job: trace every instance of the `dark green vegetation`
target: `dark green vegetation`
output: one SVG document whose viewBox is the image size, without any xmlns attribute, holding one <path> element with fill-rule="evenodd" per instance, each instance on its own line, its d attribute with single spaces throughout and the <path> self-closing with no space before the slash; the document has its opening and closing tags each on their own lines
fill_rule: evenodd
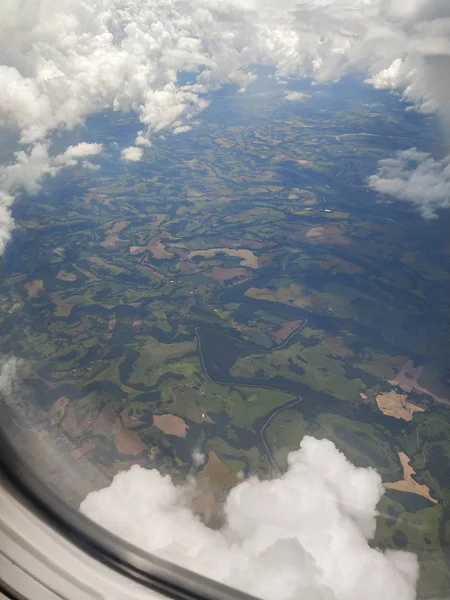
<svg viewBox="0 0 450 600">
<path fill-rule="evenodd" d="M 297 447 L 305 434 L 330 438 L 356 465 L 377 467 L 386 483 L 404 478 L 397 452 L 408 454 L 418 482 L 427 485 L 437 505 L 417 494 L 390 489 L 381 502 L 376 545 L 417 551 L 422 562 L 421 596 L 434 597 L 450 585 L 444 563 L 450 552 L 450 394 L 447 357 L 450 327 L 448 215 L 428 224 L 402 204 L 380 204 L 365 185 L 365 178 L 375 170 L 377 160 L 409 146 L 429 147 L 434 124 L 405 111 L 395 98 L 358 86 L 337 86 L 332 90 L 317 88 L 308 104 L 283 102 L 279 85 L 272 88 L 237 96 L 231 90 L 217 96 L 191 132 L 158 140 L 146 151 L 144 163 L 117 166 L 110 143 L 118 137 L 122 146 L 132 143 L 137 127 L 134 122 L 110 113 L 92 121 L 80 139 L 104 143 L 106 149 L 99 172 L 71 171 L 46 183 L 43 194 L 16 206 L 18 229 L 4 259 L 0 288 L 3 320 L 0 350 L 26 359 L 29 368 L 19 400 L 10 403 L 18 416 L 9 425 L 12 436 L 42 471 L 35 438 L 66 457 L 70 476 L 53 467 L 42 475 L 73 502 L 133 462 L 161 469 L 180 479 L 192 470 L 192 450 L 214 451 L 230 471 L 264 475 L 286 468 L 286 454 Z M 414 413 L 411 421 L 385 415 L 377 404 L 377 396 L 406 385 L 400 374 L 409 359 L 416 372 L 407 400 L 426 411 Z M 155 414 L 182 418 L 188 429 L 172 418 L 165 430 L 154 425 Z M 90 472 L 94 465 L 104 479 Z M 72 482 L 84 479 L 84 489 Z"/>
</svg>

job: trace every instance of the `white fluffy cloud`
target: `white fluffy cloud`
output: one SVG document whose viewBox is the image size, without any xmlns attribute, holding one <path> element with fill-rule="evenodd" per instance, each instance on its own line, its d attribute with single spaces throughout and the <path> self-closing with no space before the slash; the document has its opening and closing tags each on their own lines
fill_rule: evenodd
<svg viewBox="0 0 450 600">
<path fill-rule="evenodd" d="M 292 91 L 290 92 L 286 92 L 285 97 L 286 100 L 290 101 L 301 102 L 305 102 L 312 97 L 308 94 L 300 92 Z"/>
<path fill-rule="evenodd" d="M 87 143 L 83 142 L 73 146 L 69 146 L 61 156 L 62 161 L 66 160 L 70 161 L 75 160 L 89 156 L 94 156 L 99 154 L 102 152 L 103 148 L 102 144 L 94 143 Z"/>
<path fill-rule="evenodd" d="M 226 524 L 221 530 L 210 530 L 190 510 L 191 490 L 173 484 L 170 477 L 136 466 L 117 475 L 109 487 L 89 494 L 79 507 L 85 515 L 135 545 L 194 571 L 228 584 L 265 599 L 292 600 L 302 598 L 313 600 L 414 600 L 418 571 L 417 558 L 409 553 L 397 551 L 382 552 L 369 546 L 368 542 L 374 535 L 377 503 L 383 493 L 381 478 L 375 470 L 356 468 L 328 441 L 305 437 L 299 450 L 290 454 L 288 471 L 281 477 L 267 482 L 254 478 L 237 485 L 229 494 L 225 502 Z"/>
<path fill-rule="evenodd" d="M 174 134 L 179 134 L 184 133 L 191 130 L 192 128 L 191 126 L 187 125 L 181 125 L 174 128 L 173 131 Z"/>
<path fill-rule="evenodd" d="M 58 128 L 70 129 L 91 114 L 109 108 L 120 111 L 135 111 L 143 125 L 135 140 L 136 145 L 147 145 L 152 134 L 166 128 L 182 132 L 187 120 L 208 104 L 207 93 L 225 83 L 234 82 L 243 89 L 254 79 L 254 64 L 272 65 L 280 77 L 310 77 L 318 82 L 332 81 L 351 71 L 363 71 L 374 86 L 398 91 L 408 101 L 424 112 L 437 111 L 450 120 L 450 3 L 446 0 L 303 0 L 284 0 L 274 3 L 269 0 L 166 0 L 29 0 L 3 0 L 0 4 L 0 125 L 16 132 L 26 157 L 46 147 L 51 159 L 50 134 Z M 0 239 L 7 240 L 12 221 L 9 212 L 12 191 L 2 187 L 3 195 L 0 201 Z M 197 73 L 192 83 L 181 85 L 178 81 L 179 72 Z"/>
<path fill-rule="evenodd" d="M 204 464 L 206 459 L 205 454 L 203 453 L 198 449 L 194 449 L 193 453 L 192 454 L 192 459 L 195 466 L 198 467 Z"/>
<path fill-rule="evenodd" d="M 394 197 L 411 203 L 417 207 L 424 218 L 428 219 L 436 218 L 438 209 L 450 208 L 450 155 L 441 160 L 435 160 L 427 153 L 411 148 L 411 149 L 397 153 L 396 157 L 379 161 L 377 173 L 369 177 L 368 181 L 370 187 L 384 195 Z"/>
<path fill-rule="evenodd" d="M 81 164 L 82 167 L 92 169 L 98 168 L 89 161 L 83 160 L 87 157 L 98 155 L 102 150 L 102 144 L 95 144 L 81 143 L 75 146 L 68 147 L 63 153 L 51 156 L 49 152 L 49 142 L 34 143 L 28 150 L 20 150 L 14 153 L 14 159 L 10 164 L 0 165 L 0 254 L 2 254 L 14 224 L 10 211 L 10 207 L 14 199 L 14 194 L 19 190 L 23 189 L 30 194 L 38 192 L 41 188 L 42 179 L 46 176 L 55 176 L 62 168 Z"/>
<path fill-rule="evenodd" d="M 141 160 L 143 155 L 143 151 L 141 147 L 130 146 L 132 147 L 127 147 L 122 150 L 121 155 L 121 160 L 131 162 L 136 162 Z"/>
</svg>

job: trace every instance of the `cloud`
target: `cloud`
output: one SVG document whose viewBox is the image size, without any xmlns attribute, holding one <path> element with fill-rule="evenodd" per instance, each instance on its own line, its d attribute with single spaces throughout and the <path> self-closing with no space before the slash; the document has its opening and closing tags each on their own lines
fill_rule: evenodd
<svg viewBox="0 0 450 600">
<path fill-rule="evenodd" d="M 415 147 L 398 153 L 395 157 L 379 161 L 377 172 L 368 178 L 369 186 L 381 194 L 409 202 L 417 208 L 425 219 L 436 218 L 438 210 L 450 207 L 450 155 L 441 160 L 435 160 L 427 153 L 418 151 Z"/>
<path fill-rule="evenodd" d="M 14 398 L 14 396 L 17 391 L 20 380 L 26 373 L 26 366 L 24 362 L 16 357 L 13 356 L 8 358 L 4 357 L 0 357 L 0 390 L 4 401 L 7 403 Z"/>
<path fill-rule="evenodd" d="M 87 143 L 83 142 L 73 146 L 69 146 L 61 156 L 70 160 L 73 159 L 77 159 L 100 154 L 102 152 L 103 148 L 102 144 L 96 143 Z"/>
<path fill-rule="evenodd" d="M 100 165 L 96 164 L 94 164 L 91 162 L 87 160 L 83 160 L 85 161 L 82 161 L 81 166 L 86 169 L 93 171 L 97 171 L 101 169 Z"/>
<path fill-rule="evenodd" d="M 194 449 L 192 456 L 193 462 L 196 467 L 198 467 L 204 464 L 206 458 L 204 453 L 203 453 L 198 449 Z"/>
<path fill-rule="evenodd" d="M 59 173 L 62 168 L 80 165 L 84 168 L 96 170 L 100 167 L 86 160 L 81 159 L 99 154 L 102 150 L 102 144 L 93 144 L 81 143 L 75 146 L 68 147 L 63 153 L 53 156 L 49 155 L 49 141 L 33 145 L 29 151 L 21 150 L 14 153 L 12 162 L 5 165 L 0 165 L 0 255 L 2 254 L 10 238 L 10 234 L 14 227 L 14 221 L 10 211 L 15 195 L 22 190 L 31 195 L 40 191 L 42 186 L 42 180 L 47 176 L 53 177 Z"/>
<path fill-rule="evenodd" d="M 224 0 L 218 4 L 212 0 L 110 0 L 20 0 L 4 0 L 0 5 L 0 125 L 14 131 L 22 151 L 29 157 L 46 147 L 50 160 L 52 156 L 49 140 L 53 131 L 68 130 L 82 123 L 90 115 L 106 109 L 136 112 L 143 126 L 134 143 L 139 146 L 148 145 L 152 136 L 165 128 L 181 134 L 188 120 L 208 105 L 208 93 L 227 83 L 234 83 L 243 91 L 255 77 L 254 65 L 273 66 L 279 79 L 309 77 L 318 82 L 330 82 L 354 71 L 367 73 L 367 81 L 376 87 L 396 91 L 423 113 L 437 112 L 450 121 L 450 3 L 446 0 L 335 0 L 328 2 L 321 0 L 284 0 L 274 3 L 269 0 Z M 0 203 L 0 239 L 4 245 L 13 224 L 8 208 L 10 199 Z M 178 84 L 178 75 L 183 72 L 193 73 L 191 84 Z M 24 187 L 28 192 L 35 186 L 35 172 L 29 169 L 31 179 Z M 10 189 L 1 187 L 4 194 L 11 196 Z"/>
<path fill-rule="evenodd" d="M 374 85 L 398 90 L 423 110 L 438 109 L 448 97 L 449 85 L 444 77 L 450 58 L 449 26 L 450 8 L 447 0 L 422 0 L 406 3 L 395 0 L 337 0 L 325 3 L 321 0 L 281 0 L 275 5 L 268 0 L 225 0 L 218 5 L 211 0 L 154 0 L 114 0 L 106 4 L 101 0 L 61 0 L 56 4 L 48 0 L 22 0 L 20 12 L 14 0 L 5 0 L 0 8 L 0 52 L 4 62 L 0 67 L 1 94 L 0 113 L 5 123 L 18 128 L 22 143 L 36 143 L 57 127 L 72 128 L 90 114 L 108 107 L 116 110 L 137 112 L 148 133 L 171 125 L 181 117 L 194 113 L 204 106 L 206 92 L 231 81 L 244 88 L 254 79 L 253 64 L 273 65 L 281 77 L 309 76 L 318 81 L 330 81 L 356 69 L 365 69 Z M 177 85 L 177 74 L 183 70 L 198 74 L 191 85 Z M 382 76 L 390 70 L 389 78 Z"/>
<path fill-rule="evenodd" d="M 131 147 L 124 148 L 121 153 L 121 160 L 125 161 L 136 162 L 141 160 L 143 155 L 143 151 L 142 148 L 136 147 L 131 146 Z"/>
<path fill-rule="evenodd" d="M 426 113 L 438 113 L 450 123 L 450 82 L 448 76 L 450 69 L 450 4 L 445 0 L 417 0 L 413 2 L 401 2 L 401 0 L 386 0 L 380 3 L 381 15 L 389 22 L 392 35 L 384 38 L 388 47 L 378 49 L 378 59 L 370 68 L 371 76 L 366 80 L 377 88 L 397 90 L 401 94 L 404 100 L 411 103 L 420 111 Z M 395 49 L 395 37 L 402 50 Z"/>
<path fill-rule="evenodd" d="M 187 132 L 191 130 L 192 128 L 191 126 L 185 125 L 183 126 L 178 126 L 173 129 L 173 134 L 179 134 Z"/>
<path fill-rule="evenodd" d="M 11 206 L 14 200 L 13 196 L 4 191 L 0 191 L 0 255 L 2 255 L 10 238 L 11 232 L 13 231 L 15 224 L 11 212 Z"/>
<path fill-rule="evenodd" d="M 398 551 L 380 551 L 369 546 L 375 531 L 376 505 L 383 493 L 380 475 L 373 469 L 355 468 L 330 441 L 304 437 L 299 450 L 290 453 L 288 470 L 284 475 L 270 481 L 262 481 L 254 477 L 237 485 L 229 494 L 225 502 L 226 523 L 221 530 L 208 529 L 189 509 L 194 490 L 175 485 L 169 477 L 137 466 L 117 475 L 109 487 L 89 494 L 79 508 L 84 514 L 121 537 L 151 553 L 265 599 L 293 600 L 297 598 L 340 600 L 414 600 L 419 565 L 414 554 Z"/>
<path fill-rule="evenodd" d="M 81 143 L 75 146 L 70 146 L 62 153 L 51 156 L 49 152 L 50 142 L 43 142 L 32 146 L 29 151 L 21 150 L 14 153 L 14 159 L 10 164 L 0 165 L 0 189 L 5 196 L 9 196 L 11 202 L 14 193 L 22 189 L 31 194 L 38 192 L 41 188 L 42 179 L 47 175 L 54 176 L 64 167 L 79 165 L 82 158 L 99 154 L 102 150 L 102 144 L 93 144 Z M 87 161 L 81 161 L 82 166 Z"/>
<path fill-rule="evenodd" d="M 290 92 L 286 92 L 285 95 L 285 100 L 292 101 L 301 102 L 305 102 L 311 98 L 311 95 L 304 93 L 292 91 Z"/>
</svg>

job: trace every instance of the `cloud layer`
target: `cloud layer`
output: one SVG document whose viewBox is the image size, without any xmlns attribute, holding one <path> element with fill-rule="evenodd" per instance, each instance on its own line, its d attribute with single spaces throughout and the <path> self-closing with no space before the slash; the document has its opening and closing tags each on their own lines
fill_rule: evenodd
<svg viewBox="0 0 450 600">
<path fill-rule="evenodd" d="M 225 502 L 226 524 L 221 530 L 208 529 L 189 509 L 193 490 L 174 485 L 169 477 L 137 466 L 117 475 L 109 487 L 89 494 L 80 507 L 81 511 L 99 524 L 145 550 L 197 572 L 265 599 L 293 600 L 299 598 L 335 600 L 413 600 L 419 568 L 415 555 L 399 551 L 382 552 L 369 546 L 368 541 L 374 536 L 376 506 L 383 492 L 380 475 L 373 469 L 356 468 L 328 441 L 305 436 L 298 451 L 290 453 L 288 471 L 282 476 L 269 482 L 253 478 L 239 484 L 230 492 Z"/>
<path fill-rule="evenodd" d="M 348 72 L 361 71 L 374 86 L 398 91 L 408 101 L 424 112 L 438 112 L 450 121 L 450 3 L 446 0 L 303 0 L 281 0 L 275 4 L 270 0 L 149 0 L 28 0 L 3 0 L 0 7 L 0 125 L 14 131 L 25 155 L 19 153 L 8 167 L 22 167 L 25 190 L 30 191 L 38 183 L 37 171 L 26 164 L 46 152 L 52 163 L 49 135 L 57 129 L 70 129 L 91 114 L 109 108 L 120 111 L 135 111 L 143 125 L 134 143 L 145 147 L 154 133 L 169 127 L 176 133 L 185 131 L 192 116 L 208 104 L 208 92 L 232 81 L 243 89 L 254 78 L 253 65 L 270 65 L 283 77 L 310 77 L 317 82 L 334 81 Z M 0 185 L 0 240 L 3 247 L 13 225 L 9 209 L 14 193 L 4 176 Z M 179 73 L 196 73 L 192 84 L 178 84 Z M 42 164 L 42 175 L 53 168 Z"/>
<path fill-rule="evenodd" d="M 425 219 L 436 218 L 438 209 L 450 208 L 450 155 L 441 160 L 435 160 L 427 153 L 418 151 L 415 147 L 411 149 L 397 153 L 396 157 L 379 161 L 377 172 L 368 178 L 369 187 L 385 195 L 409 202 L 416 206 Z"/>
</svg>

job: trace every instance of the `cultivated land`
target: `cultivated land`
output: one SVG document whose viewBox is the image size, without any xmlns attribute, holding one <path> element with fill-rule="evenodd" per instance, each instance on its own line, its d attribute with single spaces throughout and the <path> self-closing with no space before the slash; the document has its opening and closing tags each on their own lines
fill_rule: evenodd
<svg viewBox="0 0 450 600">
<path fill-rule="evenodd" d="M 431 497 L 429 488 L 424 484 L 419 484 L 414 478 L 416 473 L 410 464 L 410 458 L 404 453 L 399 451 L 399 457 L 403 470 L 403 479 L 392 483 L 389 482 L 384 484 L 385 488 L 417 494 L 423 496 L 431 502 L 437 504 L 438 500 Z"/>
<path fill-rule="evenodd" d="M 408 146 L 426 147 L 434 133 L 389 95 L 361 86 L 349 95 L 346 87 L 318 88 L 309 104 L 283 103 L 283 92 L 275 82 L 261 93 L 218 97 L 200 117 L 193 133 L 157 139 L 145 153 L 144 164 L 104 163 L 99 171 L 69 170 L 48 182 L 48 192 L 16 206 L 18 226 L 6 255 L 0 286 L 2 336 L 0 350 L 28 361 L 21 393 L 5 399 L 3 420 L 15 442 L 40 475 L 75 507 L 88 491 L 105 485 L 116 472 L 136 464 L 170 474 L 178 481 L 194 473 L 201 492 L 193 508 L 209 522 L 217 523 L 225 492 L 243 477 L 284 472 L 288 452 L 296 448 L 305 434 L 329 438 L 357 465 L 378 468 L 387 489 L 380 506 L 376 544 L 417 551 L 423 565 L 419 595 L 429 598 L 442 596 L 450 587 L 447 568 L 450 543 L 450 382 L 447 363 L 450 328 L 450 254 L 446 216 L 426 225 L 402 203 L 382 205 L 366 186 L 366 177 L 375 171 L 378 160 Z M 118 113 L 105 113 L 87 128 L 106 147 L 137 124 Z M 194 448 L 205 454 L 206 464 L 193 466 Z"/>
</svg>

